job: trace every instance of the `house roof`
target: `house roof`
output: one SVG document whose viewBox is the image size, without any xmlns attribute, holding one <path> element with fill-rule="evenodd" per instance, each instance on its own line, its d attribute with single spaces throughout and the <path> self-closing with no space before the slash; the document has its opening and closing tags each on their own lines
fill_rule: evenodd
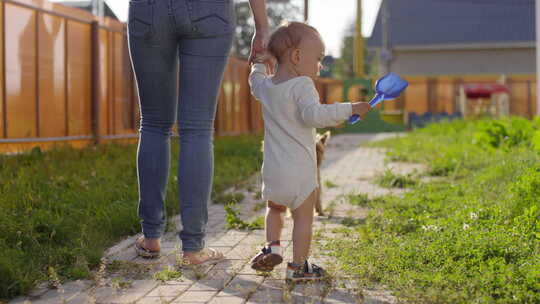
<svg viewBox="0 0 540 304">
<path fill-rule="evenodd" d="M 469 44 L 482 45 L 495 44 L 499 45 L 504 44 L 528 45 L 536 40 L 535 33 L 535 0 L 392 0 L 388 2 L 389 12 L 389 31 L 390 43 L 391 47 L 406 46 L 410 48 L 443 45 L 465 45 Z M 380 10 L 378 14 L 375 26 L 372 35 L 367 42 L 368 47 L 382 47 L 382 23 Z"/>
</svg>

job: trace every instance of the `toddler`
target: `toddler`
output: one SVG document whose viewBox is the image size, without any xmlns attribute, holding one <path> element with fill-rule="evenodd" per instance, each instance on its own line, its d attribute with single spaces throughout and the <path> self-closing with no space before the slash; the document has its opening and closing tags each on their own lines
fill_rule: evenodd
<svg viewBox="0 0 540 304">
<path fill-rule="evenodd" d="M 312 79 L 318 75 L 325 52 L 325 46 L 320 35 L 316 29 L 306 24 L 298 22 L 291 22 L 277 28 L 271 35 L 268 44 L 268 54 L 255 58 L 249 78 L 251 92 L 262 104 L 265 129 L 264 138 L 264 159 L 262 167 L 262 198 L 267 201 L 265 224 L 267 245 L 251 261 L 251 268 L 261 271 L 270 271 L 283 261 L 280 239 L 286 209 L 290 208 L 294 224 L 293 233 L 293 261 L 287 264 L 286 279 L 292 281 L 320 280 L 325 274 L 321 267 L 308 262 L 308 258 L 312 235 L 313 211 L 318 189 L 316 151 L 315 144 L 316 128 L 320 128 L 338 125 L 354 114 L 364 117 L 371 107 L 366 102 L 344 103 L 337 103 L 329 105 L 320 104 L 319 97 Z M 277 61 L 277 67 L 274 75 L 270 76 L 263 62 L 268 62 L 269 56 Z"/>
</svg>

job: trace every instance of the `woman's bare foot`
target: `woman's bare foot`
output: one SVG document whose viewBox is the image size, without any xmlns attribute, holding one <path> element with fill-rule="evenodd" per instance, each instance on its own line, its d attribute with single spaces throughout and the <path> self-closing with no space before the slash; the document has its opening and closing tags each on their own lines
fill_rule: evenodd
<svg viewBox="0 0 540 304">
<path fill-rule="evenodd" d="M 146 238 L 142 236 L 138 238 L 136 242 L 140 245 L 139 246 L 150 251 L 157 252 L 161 251 L 160 250 L 160 239 L 158 238 Z"/>
</svg>

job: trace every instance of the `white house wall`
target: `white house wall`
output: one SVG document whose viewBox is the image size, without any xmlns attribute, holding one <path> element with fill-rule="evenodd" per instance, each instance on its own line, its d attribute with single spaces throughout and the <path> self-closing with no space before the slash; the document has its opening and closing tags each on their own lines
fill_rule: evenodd
<svg viewBox="0 0 540 304">
<path fill-rule="evenodd" d="M 467 50 L 399 51 L 394 51 L 391 66 L 391 71 L 405 75 L 464 75 L 487 74 L 536 74 L 536 53 L 535 48 L 531 48 Z"/>
</svg>

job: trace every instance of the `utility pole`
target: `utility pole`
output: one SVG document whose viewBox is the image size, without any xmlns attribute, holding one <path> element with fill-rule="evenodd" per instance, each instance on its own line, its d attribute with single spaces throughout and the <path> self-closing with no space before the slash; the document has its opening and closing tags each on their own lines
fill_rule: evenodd
<svg viewBox="0 0 540 304">
<path fill-rule="evenodd" d="M 307 22 L 309 17 L 309 0 L 304 0 L 304 22 L 308 23 Z"/>
<path fill-rule="evenodd" d="M 392 59 L 392 52 L 390 46 L 390 30 L 389 21 L 390 17 L 389 6 L 389 0 L 383 0 L 381 5 L 382 5 L 381 9 L 382 25 L 382 48 L 381 52 L 382 68 L 381 74 L 385 74 L 391 72 L 391 67 L 390 63 Z"/>
<path fill-rule="evenodd" d="M 355 30 L 355 38 L 354 42 L 355 46 L 354 66 L 355 72 L 355 76 L 359 78 L 365 78 L 364 63 L 364 40 L 362 34 L 362 0 L 357 0 L 357 12 Z"/>
</svg>

